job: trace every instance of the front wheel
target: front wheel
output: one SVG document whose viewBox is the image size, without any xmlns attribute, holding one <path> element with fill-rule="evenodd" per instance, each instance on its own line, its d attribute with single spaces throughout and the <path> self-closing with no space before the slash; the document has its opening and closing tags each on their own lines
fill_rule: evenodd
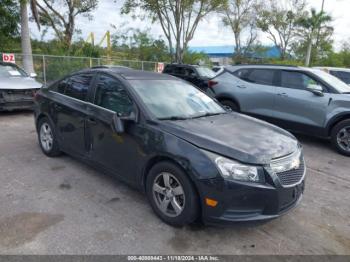
<svg viewBox="0 0 350 262">
<path fill-rule="evenodd" d="M 155 165 L 150 171 L 147 177 L 146 186 L 146 190 L 148 198 L 154 211 L 164 222 L 173 226 L 183 226 L 192 223 L 197 219 L 199 212 L 199 202 L 197 193 L 191 181 L 182 169 L 170 162 L 162 162 Z"/>
<path fill-rule="evenodd" d="M 337 149 L 337 151 L 344 155 L 349 156 L 350 156 L 350 120 L 344 120 L 336 125 L 333 129 L 331 134 L 331 138 L 333 146 Z"/>
<path fill-rule="evenodd" d="M 48 118 L 44 118 L 40 119 L 38 125 L 38 137 L 40 146 L 44 154 L 50 157 L 52 157 L 60 155 L 61 151 L 59 149 L 57 138 L 55 134 L 55 130 L 54 130 L 52 125 Z"/>
</svg>

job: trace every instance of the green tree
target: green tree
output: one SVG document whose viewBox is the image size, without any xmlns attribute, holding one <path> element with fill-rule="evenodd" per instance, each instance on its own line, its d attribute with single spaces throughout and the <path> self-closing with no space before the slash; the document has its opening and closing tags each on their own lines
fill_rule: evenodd
<svg viewBox="0 0 350 262">
<path fill-rule="evenodd" d="M 182 63 L 189 42 L 192 40 L 199 23 L 209 14 L 221 8 L 226 2 L 225 0 L 126 0 L 122 9 L 122 12 L 127 14 L 132 13 L 136 15 L 144 12 L 151 20 L 153 22 L 158 22 L 161 26 L 164 34 L 168 42 L 169 48 L 175 62 Z M 145 18 L 144 14 L 140 16 Z"/>
<path fill-rule="evenodd" d="M 249 49 L 253 46 L 257 39 L 257 28 L 256 23 L 257 13 L 260 7 L 260 0 L 229 0 L 227 6 L 224 7 L 221 13 L 223 14 L 223 23 L 231 29 L 234 35 L 235 43 L 235 53 L 234 58 L 236 61 L 241 59 L 242 55 L 244 57 Z M 245 37 L 245 39 L 242 38 Z"/>
<path fill-rule="evenodd" d="M 93 10 L 98 6 L 98 0 L 45 0 L 41 0 L 36 3 L 38 8 L 40 17 L 40 22 L 44 27 L 52 28 L 55 33 L 57 37 L 66 47 L 70 47 L 72 42 L 73 35 L 75 31 L 75 23 L 76 17 L 82 15 L 92 19 L 91 12 Z"/>
<path fill-rule="evenodd" d="M 312 54 L 313 45 L 314 45 L 313 41 L 316 41 L 318 33 L 320 38 L 325 34 L 330 36 L 333 32 L 333 28 L 328 23 L 332 21 L 332 17 L 323 12 L 324 11 L 318 12 L 312 7 L 311 11 L 297 21 L 297 25 L 299 25 L 302 29 L 300 35 L 306 40 L 307 46 L 307 50 L 305 58 L 305 65 L 309 67 L 310 63 Z"/>
<path fill-rule="evenodd" d="M 128 55 L 127 56 L 128 59 L 135 59 L 145 61 L 169 61 L 170 57 L 166 43 L 163 39 L 156 39 L 149 34 L 149 29 L 142 30 L 133 28 L 125 28 L 121 27 L 114 27 L 118 30 L 112 34 L 112 46 L 113 50 L 121 52 Z"/>
<path fill-rule="evenodd" d="M 11 0 L 0 0 L 0 50 L 4 50 L 4 49 L 8 48 L 13 41 L 13 39 L 19 36 L 19 30 L 18 25 L 20 20 L 18 4 L 15 2 Z"/>
<path fill-rule="evenodd" d="M 287 57 L 287 53 L 290 51 L 291 45 L 296 37 L 297 31 L 296 22 L 304 12 L 306 4 L 305 5 L 305 0 L 289 0 L 285 6 L 285 1 L 275 0 L 270 0 L 265 2 L 265 5 L 260 13 L 259 11 L 257 25 L 263 32 L 267 33 L 269 39 L 279 48 L 281 55 L 281 60 L 283 60 Z"/>
</svg>

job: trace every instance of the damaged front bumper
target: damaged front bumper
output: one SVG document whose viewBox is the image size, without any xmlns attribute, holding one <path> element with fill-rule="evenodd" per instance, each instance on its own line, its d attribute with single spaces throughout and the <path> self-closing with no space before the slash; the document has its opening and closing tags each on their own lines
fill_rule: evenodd
<svg viewBox="0 0 350 262">
<path fill-rule="evenodd" d="M 34 96 L 37 89 L 33 89 L 15 90 L 9 89 L 7 90 L 0 90 L 0 111 L 8 111 L 26 109 L 32 109 L 34 104 Z"/>
</svg>

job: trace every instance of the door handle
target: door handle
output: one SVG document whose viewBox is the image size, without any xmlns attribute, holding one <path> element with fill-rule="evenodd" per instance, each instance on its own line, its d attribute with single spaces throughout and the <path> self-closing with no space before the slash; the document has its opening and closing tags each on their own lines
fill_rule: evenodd
<svg viewBox="0 0 350 262">
<path fill-rule="evenodd" d="M 57 104 L 54 104 L 54 109 L 57 110 L 61 110 L 62 108 L 63 107 Z"/>
<path fill-rule="evenodd" d="M 242 84 L 237 85 L 238 88 L 246 88 L 246 86 Z"/>
<path fill-rule="evenodd" d="M 283 97 L 287 97 L 289 96 L 285 93 L 279 93 L 276 95 Z"/>
<path fill-rule="evenodd" d="M 97 123 L 95 119 L 93 118 L 88 118 L 87 120 L 89 124 L 96 125 Z"/>
</svg>

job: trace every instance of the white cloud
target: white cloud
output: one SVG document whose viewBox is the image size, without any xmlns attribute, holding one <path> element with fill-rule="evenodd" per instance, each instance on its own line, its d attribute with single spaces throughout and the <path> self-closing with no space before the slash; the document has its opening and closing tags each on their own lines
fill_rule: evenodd
<svg viewBox="0 0 350 262">
<path fill-rule="evenodd" d="M 86 39 L 91 31 L 95 33 L 95 42 L 98 43 L 101 39 L 107 30 L 113 31 L 111 24 L 118 26 L 126 22 L 127 26 L 143 29 L 149 28 L 152 35 L 157 37 L 163 34 L 159 24 L 153 24 L 149 21 L 142 21 L 139 19 L 134 20 L 130 16 L 122 15 L 120 13 L 121 2 L 116 3 L 112 0 L 100 0 L 98 8 L 93 13 L 94 19 L 91 21 L 84 17 L 80 17 L 77 19 L 76 28 L 82 30 L 82 38 Z M 210 15 L 202 21 L 198 27 L 193 40 L 190 43 L 191 46 L 231 45 L 235 42 L 233 36 L 229 29 L 224 27 L 218 15 Z M 330 13 L 334 17 L 333 25 L 335 29 L 334 37 L 336 46 L 339 47 L 343 41 L 350 41 L 350 20 L 347 16 L 350 9 L 350 0 L 325 0 L 325 11 Z M 322 0 L 308 0 L 310 7 L 314 7 L 319 10 L 321 7 Z M 31 24 L 32 34 L 34 38 L 40 38 L 40 34 L 33 23 Z M 260 34 L 260 40 L 265 44 L 271 44 L 264 34 Z M 53 36 L 52 32 L 49 32 L 46 38 L 52 38 Z"/>
</svg>

